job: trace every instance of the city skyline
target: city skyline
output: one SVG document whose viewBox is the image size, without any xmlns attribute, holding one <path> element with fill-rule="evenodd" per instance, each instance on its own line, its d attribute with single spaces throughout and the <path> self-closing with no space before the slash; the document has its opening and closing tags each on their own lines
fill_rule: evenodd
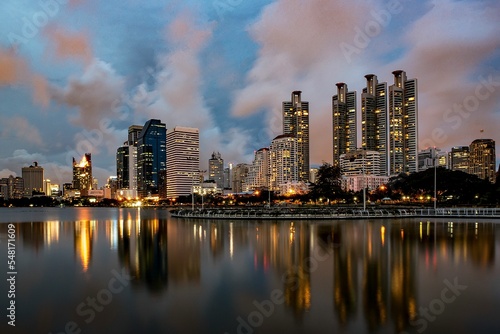
<svg viewBox="0 0 500 334">
<path fill-rule="evenodd" d="M 365 74 L 376 74 L 379 82 L 392 83 L 391 72 L 400 68 L 419 81 L 419 151 L 431 145 L 449 152 L 453 146 L 469 145 L 474 139 L 489 138 L 499 142 L 496 129 L 500 123 L 500 49 L 498 17 L 500 6 L 496 1 L 424 1 L 416 3 L 408 1 L 310 1 L 307 5 L 297 0 L 221 2 L 186 1 L 163 4 L 152 2 L 139 7 L 136 2 L 55 1 L 2 3 L 0 24 L 4 33 L 0 36 L 0 124 L 0 177 L 19 176 L 22 168 L 37 160 L 45 169 L 46 177 L 61 185 L 72 178 L 71 157 L 92 152 L 93 172 L 102 186 L 108 176 L 116 174 L 116 149 L 123 144 L 129 125 L 142 124 L 149 119 L 161 119 L 169 129 L 178 126 L 200 128 L 200 168 L 207 169 L 209 156 L 214 151 L 220 151 L 226 162 L 251 163 L 254 150 L 270 145 L 271 140 L 282 133 L 281 103 L 287 99 L 292 91 L 300 90 L 310 105 L 311 165 L 319 165 L 322 161 L 333 162 L 331 136 L 331 97 L 336 94 L 336 82 L 346 82 L 351 90 L 357 91 L 358 119 L 361 119 L 361 91 L 366 85 Z M 357 142 L 361 143 L 361 129 L 357 129 Z M 291 20 L 302 24 L 291 27 Z"/>
</svg>

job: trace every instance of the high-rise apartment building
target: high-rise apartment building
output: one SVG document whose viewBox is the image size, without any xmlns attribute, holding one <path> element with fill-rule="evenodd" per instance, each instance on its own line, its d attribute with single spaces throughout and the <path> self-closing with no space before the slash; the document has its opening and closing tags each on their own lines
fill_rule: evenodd
<svg viewBox="0 0 500 334">
<path fill-rule="evenodd" d="M 496 164 L 495 141 L 491 139 L 477 139 L 472 142 L 470 146 L 469 167 L 469 173 L 478 176 L 479 178 L 487 180 L 494 183 L 496 179 Z"/>
<path fill-rule="evenodd" d="M 393 72 L 394 78 L 394 84 L 389 87 L 389 175 L 396 175 L 402 173 L 410 173 L 418 171 L 418 103 L 417 105 L 418 96 L 417 79 L 412 79 L 408 80 L 405 71 L 398 70 Z"/>
<path fill-rule="evenodd" d="M 301 99 L 301 91 L 293 91 L 291 97 L 291 101 L 283 101 L 283 134 L 293 136 L 297 142 L 297 159 L 298 177 L 299 181 L 308 182 L 309 178 L 310 155 L 309 138 L 309 102 L 303 101 Z"/>
<path fill-rule="evenodd" d="M 346 83 L 337 83 L 337 94 L 332 97 L 333 134 L 333 165 L 338 167 L 340 160 L 340 156 L 357 149 L 357 129 L 356 125 L 357 119 L 357 95 L 356 91 L 349 92 Z"/>
<path fill-rule="evenodd" d="M 233 168 L 233 164 L 229 162 L 228 167 L 227 166 L 224 170 L 224 189 L 232 189 L 232 178 L 233 174 L 232 170 Z"/>
<path fill-rule="evenodd" d="M 270 167 L 270 159 L 269 148 L 265 147 L 267 148 L 262 148 L 256 151 L 254 155 L 254 159 L 249 169 L 247 180 L 247 186 L 250 190 L 259 189 L 269 189 Z"/>
<path fill-rule="evenodd" d="M 91 153 L 85 153 L 81 160 L 78 163 L 73 156 L 73 179 L 72 183 L 73 189 L 79 190 L 81 195 L 84 196 L 88 195 L 88 193 L 92 188 L 93 184 L 92 169 Z"/>
<path fill-rule="evenodd" d="M 117 176 L 117 185 L 118 189 L 137 190 L 137 147 L 130 145 L 125 145 L 118 148 L 116 156 Z"/>
<path fill-rule="evenodd" d="M 22 176 L 24 184 L 24 195 L 28 197 L 32 196 L 33 192 L 43 192 L 44 186 L 43 182 L 44 180 L 44 170 L 40 165 L 39 167 L 37 162 L 32 163 L 34 164 L 27 167 L 22 167 Z M 50 193 L 45 195 L 50 196 Z"/>
<path fill-rule="evenodd" d="M 457 171 L 461 171 L 469 174 L 469 161 L 470 151 L 469 146 L 456 146 L 452 148 L 450 153 L 449 151 L 449 165 L 451 170 Z"/>
<path fill-rule="evenodd" d="M 233 167 L 232 172 L 232 192 L 234 193 L 238 193 L 245 192 L 249 190 L 246 183 L 248 175 L 249 170 L 251 165 L 243 163 L 240 163 Z"/>
<path fill-rule="evenodd" d="M 211 157 L 209 160 L 209 180 L 212 180 L 216 182 L 217 188 L 224 188 L 224 161 L 221 156 L 222 155 L 218 152 L 213 152 Z"/>
<path fill-rule="evenodd" d="M 272 190 L 279 190 L 282 185 L 286 183 L 294 183 L 299 181 L 298 174 L 298 165 L 296 161 L 298 145 L 297 139 L 290 135 L 284 134 L 276 137 L 272 140 L 270 148 L 271 174 L 270 182 Z"/>
<path fill-rule="evenodd" d="M 380 152 L 368 150 L 361 150 L 363 149 L 354 151 L 341 155 L 340 160 L 340 165 L 341 173 L 346 176 L 359 175 L 375 175 L 380 176 L 381 174 L 380 170 L 381 160 L 381 156 Z"/>
<path fill-rule="evenodd" d="M 199 188 L 200 184 L 200 162 L 199 139 L 199 130 L 195 128 L 177 126 L 177 127 L 168 130 L 166 135 L 167 137 L 166 143 L 167 149 L 167 170 L 166 174 L 167 182 L 167 198 L 173 198 L 192 194 L 195 188 Z"/>
<path fill-rule="evenodd" d="M 379 83 L 376 75 L 369 74 L 365 76 L 366 80 L 366 87 L 363 89 L 361 99 L 361 110 L 362 120 L 361 124 L 362 144 L 363 149 L 380 152 L 380 175 L 388 175 L 388 131 L 387 94 L 387 82 Z"/>
<path fill-rule="evenodd" d="M 0 197 L 2 197 L 6 200 L 14 198 L 15 199 L 19 199 L 23 197 L 24 193 L 24 181 L 22 177 L 15 177 L 11 175 L 7 178 L 0 179 Z"/>
<path fill-rule="evenodd" d="M 142 197 L 154 196 L 165 197 L 165 183 L 166 161 L 166 125 L 157 119 L 151 119 L 145 123 L 137 141 L 137 184 L 139 195 Z"/>
</svg>

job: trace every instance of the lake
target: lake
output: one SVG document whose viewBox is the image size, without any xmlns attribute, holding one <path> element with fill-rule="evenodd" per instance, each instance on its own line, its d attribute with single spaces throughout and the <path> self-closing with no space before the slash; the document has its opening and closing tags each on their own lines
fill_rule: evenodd
<svg viewBox="0 0 500 334">
<path fill-rule="evenodd" d="M 171 218 L 166 210 L 145 208 L 0 208 L 0 266 L 3 278 L 0 284 L 1 318 L 0 333 L 9 333 L 276 333 L 500 333 L 500 225 L 493 220 L 408 219 L 325 221 L 266 221 L 190 220 Z M 15 263 L 12 268 L 7 267 L 13 259 Z"/>
</svg>

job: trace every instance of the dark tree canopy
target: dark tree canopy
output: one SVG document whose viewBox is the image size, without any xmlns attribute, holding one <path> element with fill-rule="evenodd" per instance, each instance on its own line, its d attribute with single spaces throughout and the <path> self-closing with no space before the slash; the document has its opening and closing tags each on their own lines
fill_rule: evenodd
<svg viewBox="0 0 500 334">
<path fill-rule="evenodd" d="M 340 182 L 341 175 L 340 168 L 332 165 L 328 163 L 324 162 L 319 168 L 318 170 L 316 182 L 313 186 L 311 192 L 311 198 L 316 199 L 323 198 L 333 200 L 342 197 L 341 180 Z"/>
</svg>

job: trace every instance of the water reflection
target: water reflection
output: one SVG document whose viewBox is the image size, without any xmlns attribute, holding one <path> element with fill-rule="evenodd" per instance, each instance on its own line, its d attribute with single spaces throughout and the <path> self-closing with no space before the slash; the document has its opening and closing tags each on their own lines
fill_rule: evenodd
<svg viewBox="0 0 500 334">
<path fill-rule="evenodd" d="M 74 222 L 51 221 L 15 224 L 24 250 L 38 254 L 65 241 L 72 243 L 75 260 L 82 272 L 89 272 L 102 256 L 111 253 L 121 267 L 135 278 L 132 282 L 135 289 L 145 288 L 153 295 L 168 293 L 179 287 L 203 287 L 214 292 L 214 271 L 223 264 L 232 268 L 262 273 L 254 283 L 268 295 L 273 288 L 282 291 L 286 312 L 299 322 L 306 324 L 312 312 L 318 314 L 315 318 L 334 322 L 338 329 L 347 331 L 351 325 L 362 321 L 368 333 L 384 330 L 399 332 L 410 329 L 412 321 L 418 319 L 422 298 L 431 284 L 439 287 L 442 281 L 433 282 L 422 279 L 427 275 L 451 268 L 490 270 L 495 266 L 495 225 L 491 223 L 465 222 L 366 221 L 324 222 L 317 223 L 301 222 L 265 222 L 182 220 L 172 219 L 161 213 L 136 210 L 119 210 L 113 219 L 93 219 L 91 214 L 83 211 Z M 233 300 L 225 311 L 246 309 Z M 286 319 L 286 315 L 275 316 L 276 321 Z M 315 254 L 330 254 L 319 260 Z M 2 226 L 0 237 L 5 237 L 6 230 Z M 248 298 L 259 299 L 261 295 Z"/>
<path fill-rule="evenodd" d="M 93 249 L 93 240 L 95 236 L 96 221 L 76 221 L 74 227 L 74 250 L 75 256 L 81 262 L 82 270 L 86 272 L 92 259 Z"/>
</svg>

